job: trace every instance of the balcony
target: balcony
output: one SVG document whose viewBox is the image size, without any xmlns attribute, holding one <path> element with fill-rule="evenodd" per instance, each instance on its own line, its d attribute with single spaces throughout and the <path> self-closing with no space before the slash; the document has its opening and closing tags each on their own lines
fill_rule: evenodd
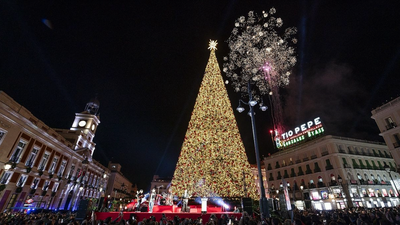
<svg viewBox="0 0 400 225">
<path fill-rule="evenodd" d="M 304 159 L 303 157 L 303 162 L 305 162 L 309 160 L 308 156 L 307 158 L 306 156 Z"/>
<path fill-rule="evenodd" d="M 343 149 L 339 149 L 339 153 L 345 153 L 347 152 Z"/>
<path fill-rule="evenodd" d="M 329 152 L 327 151 L 323 152 L 320 154 L 323 156 L 329 155 Z"/>
<path fill-rule="evenodd" d="M 318 157 L 316 155 L 312 155 L 311 158 L 312 159 L 316 159 Z"/>
<path fill-rule="evenodd" d="M 344 168 L 352 168 L 351 165 L 347 164 L 343 164 Z"/>
<path fill-rule="evenodd" d="M 385 126 L 386 130 L 389 130 L 394 128 L 398 126 L 397 125 L 395 122 L 392 122 L 390 123 Z"/>
<path fill-rule="evenodd" d="M 393 144 L 394 148 L 399 148 L 400 146 L 400 142 L 394 142 Z"/>
<path fill-rule="evenodd" d="M 328 165 L 324 168 L 327 170 L 332 170 L 333 168 L 333 166 L 332 165 Z"/>
<path fill-rule="evenodd" d="M 301 160 L 299 159 L 298 158 L 295 162 L 296 164 L 301 163 Z"/>
</svg>

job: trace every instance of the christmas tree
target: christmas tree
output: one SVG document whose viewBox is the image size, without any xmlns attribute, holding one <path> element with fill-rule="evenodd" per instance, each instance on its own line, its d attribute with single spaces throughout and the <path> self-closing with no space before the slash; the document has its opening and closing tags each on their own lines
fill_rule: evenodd
<svg viewBox="0 0 400 225">
<path fill-rule="evenodd" d="M 210 41 L 209 48 L 211 51 L 204 75 L 183 143 L 172 181 L 172 194 L 179 196 L 183 196 L 185 189 L 191 195 L 202 197 L 246 197 L 257 198 L 257 193 L 252 173 L 231 105 L 222 77 L 215 53 L 217 41 Z"/>
</svg>

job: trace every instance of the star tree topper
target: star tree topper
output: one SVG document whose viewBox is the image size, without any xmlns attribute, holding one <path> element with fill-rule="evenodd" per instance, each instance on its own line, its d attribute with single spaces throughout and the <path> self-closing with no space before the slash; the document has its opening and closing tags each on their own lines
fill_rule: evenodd
<svg viewBox="0 0 400 225">
<path fill-rule="evenodd" d="M 209 45 L 208 49 L 211 50 L 217 50 L 216 45 L 217 47 L 217 43 L 218 44 L 216 40 L 211 40 L 210 38 Z"/>
</svg>

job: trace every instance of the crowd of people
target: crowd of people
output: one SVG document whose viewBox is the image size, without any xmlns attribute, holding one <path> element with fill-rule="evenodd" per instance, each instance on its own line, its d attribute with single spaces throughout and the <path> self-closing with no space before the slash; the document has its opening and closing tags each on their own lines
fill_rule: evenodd
<svg viewBox="0 0 400 225">
<path fill-rule="evenodd" d="M 340 210 L 324 211 L 304 210 L 306 211 L 293 211 L 293 214 L 283 213 L 279 211 L 272 213 L 271 217 L 261 221 L 259 216 L 255 215 L 250 215 L 246 212 L 243 212 L 241 218 L 237 218 L 230 214 L 224 214 L 217 216 L 213 213 L 207 221 L 203 221 L 201 216 L 195 219 L 184 218 L 184 213 L 181 219 L 178 215 L 172 218 L 165 217 L 165 213 L 159 221 L 154 216 L 138 221 L 133 218 L 127 220 L 123 219 L 122 212 L 117 218 L 113 219 L 110 217 L 104 220 L 97 220 L 94 213 L 89 214 L 85 219 L 78 220 L 74 214 L 69 212 L 59 213 L 61 212 L 50 212 L 33 214 L 29 214 L 18 212 L 4 212 L 0 214 L 0 225 L 59 225 L 63 224 L 68 225 L 204 225 L 259 225 L 263 224 L 270 225 L 388 225 L 392 224 L 396 225 L 400 225 L 400 207 L 394 208 L 379 208 L 371 209 L 357 208 Z"/>
</svg>

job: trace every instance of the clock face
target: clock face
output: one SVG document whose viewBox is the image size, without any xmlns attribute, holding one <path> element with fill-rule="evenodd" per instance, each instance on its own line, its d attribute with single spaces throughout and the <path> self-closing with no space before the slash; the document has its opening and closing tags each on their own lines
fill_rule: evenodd
<svg viewBox="0 0 400 225">
<path fill-rule="evenodd" d="M 93 132 L 95 128 L 95 124 L 92 124 L 91 129 Z"/>
<path fill-rule="evenodd" d="M 84 127 L 86 125 L 86 121 L 84 120 L 80 120 L 82 121 L 79 121 L 78 125 L 81 127 Z"/>
</svg>

